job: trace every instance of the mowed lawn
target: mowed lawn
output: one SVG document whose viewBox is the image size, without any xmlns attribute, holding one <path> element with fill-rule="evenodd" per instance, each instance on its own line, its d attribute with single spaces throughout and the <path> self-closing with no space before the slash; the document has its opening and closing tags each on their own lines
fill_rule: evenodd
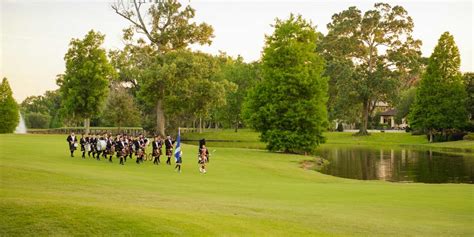
<svg viewBox="0 0 474 237">
<path fill-rule="evenodd" d="M 474 151 L 474 141 L 468 141 L 466 140 L 449 142 L 429 143 L 425 135 L 413 135 L 404 132 L 400 133 L 384 132 L 386 133 L 371 133 L 370 136 L 354 136 L 354 132 L 326 132 L 323 134 L 326 138 L 326 142 L 320 146 L 354 145 L 371 146 L 413 146 L 437 149 L 454 149 L 469 152 Z M 209 145 L 220 147 L 235 147 L 261 149 L 265 149 L 265 143 L 259 141 L 259 133 L 256 132 L 249 129 L 241 129 L 236 132 L 231 129 L 217 130 L 209 129 L 202 133 L 187 133 L 183 134 L 183 138 L 191 141 L 192 144 L 198 144 L 197 140 L 204 138 L 210 140 Z"/>
<path fill-rule="evenodd" d="M 214 151 L 207 174 L 199 174 L 196 162 L 197 147 L 185 144 L 183 172 L 178 174 L 168 165 L 153 166 L 150 161 L 140 165 L 128 160 L 125 166 L 119 166 L 117 160 L 112 163 L 90 159 L 82 160 L 77 153 L 75 158 L 69 158 L 65 136 L 51 135 L 0 135 L 0 236 L 82 235 L 131 236 L 298 236 L 474 236 L 474 186 L 466 184 L 406 184 L 377 181 L 360 181 L 337 178 L 300 168 L 299 162 L 311 157 L 270 153 L 265 151 L 237 148 L 209 148 Z"/>
</svg>

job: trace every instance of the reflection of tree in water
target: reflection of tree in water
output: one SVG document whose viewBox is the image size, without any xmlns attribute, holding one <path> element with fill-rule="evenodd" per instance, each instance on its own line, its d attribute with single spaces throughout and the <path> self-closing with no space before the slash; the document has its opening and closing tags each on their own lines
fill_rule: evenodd
<svg viewBox="0 0 474 237">
<path fill-rule="evenodd" d="M 414 182 L 437 183 L 441 183 L 452 182 L 456 183 L 463 182 L 473 182 L 472 171 L 472 164 L 466 164 L 463 156 L 457 155 L 447 154 L 436 152 L 430 150 L 430 151 L 419 152 L 420 158 L 416 163 L 414 168 L 416 169 L 416 175 L 414 178 Z"/>
<path fill-rule="evenodd" d="M 373 179 L 377 179 L 375 161 L 377 156 L 375 150 L 353 149 L 336 148 L 334 149 L 323 150 L 321 153 L 321 156 L 330 160 L 330 165 L 326 166 L 322 171 L 324 173 L 329 174 L 340 177 L 355 179 L 369 180 Z"/>
<path fill-rule="evenodd" d="M 346 178 L 366 180 L 380 179 L 383 180 L 400 182 L 419 182 L 432 183 L 455 182 L 474 183 L 474 157 L 448 154 L 430 151 L 423 151 L 403 149 L 390 149 L 350 148 L 338 147 L 320 150 L 320 155 L 330 161 L 330 164 L 322 169 L 323 173 Z"/>
</svg>

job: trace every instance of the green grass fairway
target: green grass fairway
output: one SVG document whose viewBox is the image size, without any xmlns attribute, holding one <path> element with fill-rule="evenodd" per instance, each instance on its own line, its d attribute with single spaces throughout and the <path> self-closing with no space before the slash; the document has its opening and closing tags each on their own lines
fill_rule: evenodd
<svg viewBox="0 0 474 237">
<path fill-rule="evenodd" d="M 270 153 L 262 150 L 217 147 L 208 167 L 209 171 L 206 175 L 199 174 L 196 162 L 197 147 L 190 145 L 184 145 L 184 165 L 182 173 L 177 173 L 169 166 L 153 166 L 150 161 L 138 166 L 129 160 L 125 166 L 95 160 L 68 157 L 66 136 L 52 135 L 11 135 L 0 135 L 0 236 L 69 236 L 73 235 L 90 236 L 286 236 L 474 236 L 474 186 L 465 184 L 407 184 L 376 181 L 360 181 L 337 178 L 300 168 L 299 162 L 310 157 Z"/>
<path fill-rule="evenodd" d="M 434 148 L 463 149 L 474 150 L 474 141 L 466 141 L 468 140 L 449 142 L 429 143 L 424 135 L 412 135 L 409 133 L 373 133 L 369 136 L 353 136 L 353 133 L 347 132 L 327 132 L 323 134 L 327 139 L 326 143 L 321 146 L 343 145 L 388 146 L 418 146 Z M 204 138 L 211 140 L 221 140 L 216 142 L 209 142 L 209 145 L 219 147 L 235 147 L 259 149 L 265 149 L 265 143 L 259 141 L 259 133 L 246 129 L 240 129 L 237 133 L 230 129 L 220 130 L 215 130 L 211 129 L 201 133 L 187 133 L 183 134 L 183 139 L 196 140 Z M 198 144 L 198 142 L 196 141 L 192 144 Z"/>
</svg>

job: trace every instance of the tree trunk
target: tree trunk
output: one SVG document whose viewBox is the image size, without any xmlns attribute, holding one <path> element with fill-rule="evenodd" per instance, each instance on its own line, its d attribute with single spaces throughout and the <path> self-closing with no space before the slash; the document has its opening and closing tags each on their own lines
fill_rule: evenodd
<svg viewBox="0 0 474 237">
<path fill-rule="evenodd" d="M 368 123 L 368 118 L 370 102 L 369 100 L 364 100 L 363 104 L 361 122 L 360 128 L 358 134 L 359 135 L 364 135 L 362 136 L 368 135 L 367 127 Z"/>
<path fill-rule="evenodd" d="M 433 141 L 433 133 L 431 129 L 429 129 L 429 142 L 432 143 Z"/>
<path fill-rule="evenodd" d="M 85 134 L 88 135 L 90 132 L 90 118 L 85 118 L 84 121 Z"/>
<path fill-rule="evenodd" d="M 239 121 L 236 121 L 234 127 L 235 125 L 235 130 L 233 131 L 237 132 L 238 131 Z"/>
<path fill-rule="evenodd" d="M 199 133 L 202 133 L 202 117 L 199 117 Z"/>
<path fill-rule="evenodd" d="M 158 133 L 162 136 L 166 136 L 165 129 L 165 117 L 163 107 L 163 101 L 164 100 L 160 99 L 157 101 L 156 108 L 157 121 L 156 128 Z"/>
</svg>

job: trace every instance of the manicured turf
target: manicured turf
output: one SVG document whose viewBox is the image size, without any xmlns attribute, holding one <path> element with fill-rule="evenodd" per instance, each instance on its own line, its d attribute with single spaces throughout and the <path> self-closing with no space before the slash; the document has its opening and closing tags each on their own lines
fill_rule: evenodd
<svg viewBox="0 0 474 237">
<path fill-rule="evenodd" d="M 339 145 L 344 144 L 348 145 L 385 146 L 420 146 L 436 148 L 452 148 L 469 149 L 474 150 L 474 141 L 457 141 L 453 142 L 429 143 L 424 135 L 412 135 L 409 133 L 373 133 L 369 136 L 353 136 L 353 133 L 347 132 L 328 132 L 323 134 L 327 139 L 326 143 L 321 146 Z M 246 148 L 265 149 L 265 144 L 259 141 L 259 133 L 246 129 L 240 129 L 237 133 L 232 130 L 213 130 L 211 129 L 202 133 L 188 133 L 183 135 L 184 139 L 197 140 L 203 138 L 210 140 L 225 140 L 230 142 L 218 141 L 220 142 L 209 142 L 210 146 L 227 147 L 239 147 Z"/>
<path fill-rule="evenodd" d="M 120 166 L 116 160 L 111 164 L 101 161 L 68 157 L 65 136 L 49 135 L 0 135 L 0 236 L 89 235 L 124 236 L 180 235 L 186 236 L 474 236 L 474 186 L 465 184 L 406 184 L 377 181 L 356 181 L 327 176 L 314 171 L 301 169 L 299 162 L 310 157 L 270 153 L 265 151 L 235 148 L 216 148 L 206 175 L 199 174 L 196 162 L 196 146 L 184 145 L 184 165 L 182 173 L 177 173 L 169 166 L 154 166 L 149 162 L 137 165 L 129 160 L 125 166 Z"/>
</svg>

